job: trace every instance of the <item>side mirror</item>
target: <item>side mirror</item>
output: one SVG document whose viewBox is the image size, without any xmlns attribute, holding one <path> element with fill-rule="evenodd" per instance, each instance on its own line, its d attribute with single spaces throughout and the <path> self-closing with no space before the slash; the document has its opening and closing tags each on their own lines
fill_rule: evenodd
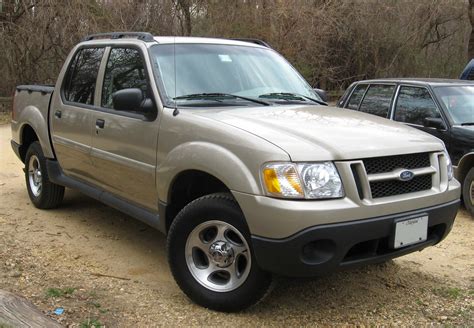
<svg viewBox="0 0 474 328">
<path fill-rule="evenodd" d="M 424 127 L 430 128 L 434 128 L 438 130 L 446 130 L 446 126 L 444 122 L 441 118 L 436 118 L 428 117 L 424 119 Z"/>
<path fill-rule="evenodd" d="M 323 102 L 328 102 L 328 97 L 326 91 L 322 89 L 316 88 L 312 89 L 320 96 L 321 100 L 325 101 Z"/>
<path fill-rule="evenodd" d="M 112 95 L 113 108 L 118 111 L 134 111 L 139 110 L 144 99 L 142 91 L 138 88 L 129 88 L 123 89 L 115 92 Z"/>
</svg>

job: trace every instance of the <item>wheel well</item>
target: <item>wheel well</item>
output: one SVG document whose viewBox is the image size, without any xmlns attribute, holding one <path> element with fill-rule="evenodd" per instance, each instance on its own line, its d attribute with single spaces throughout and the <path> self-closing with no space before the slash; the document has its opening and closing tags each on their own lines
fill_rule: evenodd
<svg viewBox="0 0 474 328">
<path fill-rule="evenodd" d="M 229 192 L 229 188 L 221 181 L 215 177 L 205 172 L 196 170 L 189 170 L 179 174 L 174 180 L 171 186 L 168 199 L 169 199 L 169 203 L 167 204 L 166 215 L 166 231 L 168 231 L 171 224 L 175 217 L 183 207 L 184 208 L 189 203 L 198 198 L 210 194 L 220 192 Z"/>
<path fill-rule="evenodd" d="M 463 183 L 464 179 L 471 168 L 474 167 L 474 154 L 470 154 L 463 157 L 458 168 L 458 172 L 457 175 L 459 179 L 460 182 Z"/>
<path fill-rule="evenodd" d="M 22 129 L 21 140 L 20 155 L 21 159 L 23 162 L 25 161 L 26 153 L 30 145 L 34 142 L 39 140 L 35 132 L 31 126 L 27 125 Z"/>
</svg>

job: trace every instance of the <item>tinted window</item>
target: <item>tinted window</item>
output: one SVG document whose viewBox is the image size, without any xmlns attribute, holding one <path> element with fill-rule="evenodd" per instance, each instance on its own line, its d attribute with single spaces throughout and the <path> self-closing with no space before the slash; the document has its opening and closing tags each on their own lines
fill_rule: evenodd
<svg viewBox="0 0 474 328">
<path fill-rule="evenodd" d="M 138 88 L 142 90 L 144 98 L 147 94 L 147 81 L 143 61 L 139 51 L 137 49 L 127 48 L 113 48 L 110 53 L 104 77 L 104 81 L 102 95 L 102 107 L 113 108 L 112 99 L 113 92 L 128 88 Z"/>
<path fill-rule="evenodd" d="M 404 87 L 406 86 L 400 88 L 400 89 L 396 105 L 394 119 L 401 122 L 423 125 L 424 119 L 429 117 L 434 118 L 441 118 L 440 114 L 429 92 L 425 88 L 413 87 Z"/>
<path fill-rule="evenodd" d="M 78 51 L 75 55 L 68 70 L 66 77 L 66 81 L 64 89 L 65 100 L 73 102 L 92 105 L 94 101 L 94 95 L 97 76 L 101 60 L 104 52 L 104 48 L 86 48 Z"/>
<path fill-rule="evenodd" d="M 361 100 L 367 88 L 367 85 L 363 84 L 359 85 L 357 85 L 350 98 L 346 106 L 346 108 L 353 109 L 358 109 Z"/>
<path fill-rule="evenodd" d="M 396 86 L 390 85 L 371 85 L 364 98 L 362 102 L 359 111 L 364 112 L 382 117 L 387 118 L 391 103 L 392 97 Z"/>
</svg>

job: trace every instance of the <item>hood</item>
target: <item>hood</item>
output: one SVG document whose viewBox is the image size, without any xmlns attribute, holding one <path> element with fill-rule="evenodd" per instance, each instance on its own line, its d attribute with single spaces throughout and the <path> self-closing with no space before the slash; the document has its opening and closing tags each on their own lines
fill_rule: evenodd
<svg viewBox="0 0 474 328">
<path fill-rule="evenodd" d="M 443 144 L 440 140 L 428 134 L 402 124 L 385 119 L 376 116 L 339 108 L 322 106 L 299 106 L 287 106 L 227 108 L 211 108 L 193 111 L 194 114 L 239 128 L 262 138 L 286 151 L 293 161 L 309 161 L 342 160 L 411 153 L 443 150 Z"/>
</svg>

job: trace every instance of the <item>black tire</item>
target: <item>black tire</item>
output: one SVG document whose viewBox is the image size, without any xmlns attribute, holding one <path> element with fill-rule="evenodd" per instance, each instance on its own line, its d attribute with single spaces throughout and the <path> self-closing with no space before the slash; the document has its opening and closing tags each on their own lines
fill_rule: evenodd
<svg viewBox="0 0 474 328">
<path fill-rule="evenodd" d="M 242 310 L 259 302 L 266 294 L 269 289 L 272 278 L 270 274 L 261 270 L 257 265 L 250 240 L 250 234 L 242 212 L 232 195 L 225 193 L 219 193 L 204 196 L 193 201 L 182 209 L 174 220 L 169 231 L 167 241 L 167 251 L 170 268 L 177 283 L 184 293 L 194 302 L 209 309 L 226 312 L 234 312 Z M 238 230 L 245 239 L 250 249 L 251 262 L 248 276 L 240 286 L 230 291 L 214 291 L 205 287 L 194 278 L 186 262 L 185 249 L 188 237 L 197 226 L 214 220 L 218 220 L 231 225 Z"/>
<path fill-rule="evenodd" d="M 48 173 L 46 167 L 46 161 L 40 144 L 36 141 L 31 144 L 28 149 L 25 158 L 25 179 L 29 196 L 35 207 L 42 209 L 49 209 L 58 207 L 63 200 L 65 189 L 64 187 L 53 183 L 49 180 Z M 41 184 L 39 190 L 33 190 L 34 186 L 34 183 L 30 181 L 30 170 L 33 168 L 29 166 L 33 157 L 34 162 L 38 160 L 41 176 L 38 178 Z"/>
<path fill-rule="evenodd" d="M 474 192 L 472 189 L 472 185 L 474 180 L 474 168 L 471 168 L 468 172 L 464 180 L 463 185 L 462 191 L 463 201 L 466 208 L 469 213 L 474 217 L 474 206 L 473 202 L 471 198 L 473 197 L 472 193 Z"/>
</svg>

